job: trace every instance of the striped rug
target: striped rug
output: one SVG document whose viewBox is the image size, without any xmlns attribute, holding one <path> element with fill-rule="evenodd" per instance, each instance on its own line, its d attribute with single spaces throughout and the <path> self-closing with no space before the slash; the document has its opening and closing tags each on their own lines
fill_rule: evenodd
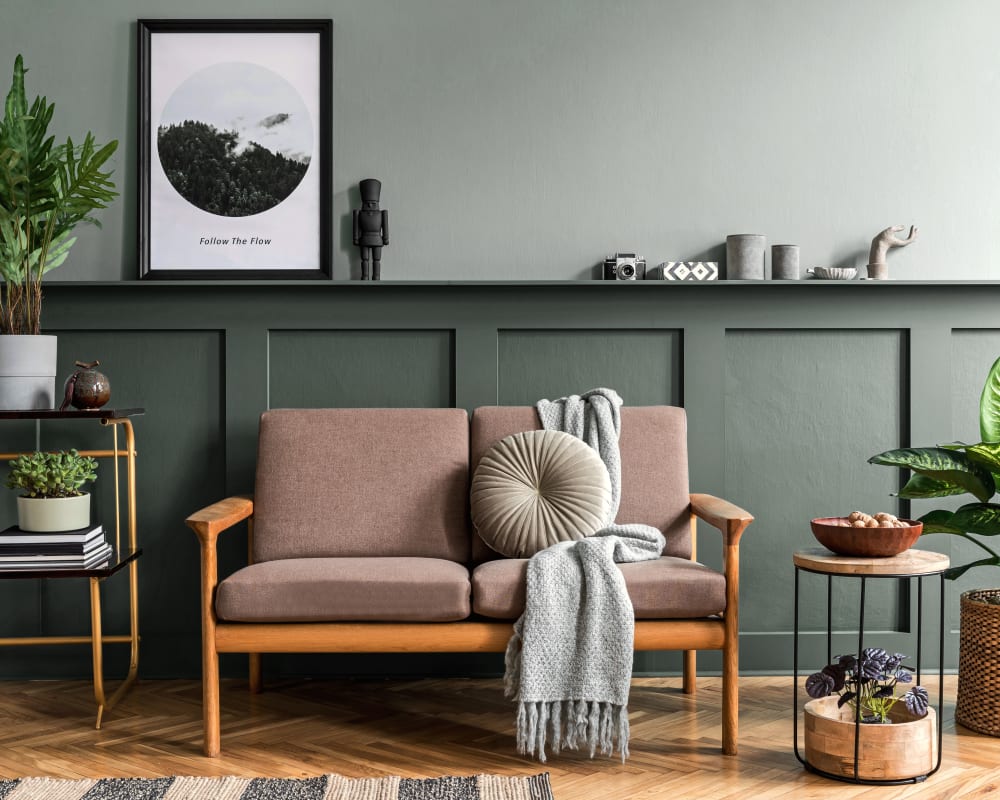
<svg viewBox="0 0 1000 800">
<path fill-rule="evenodd" d="M 230 777 L 214 778 L 169 777 L 149 779 L 127 778 L 68 780 L 33 778 L 0 781 L 0 800 L 553 800 L 548 773 L 529 776 L 501 776 L 484 774 L 468 777 L 447 777 L 420 779 L 393 777 L 352 779 L 334 774 L 308 779 L 283 779 Z"/>
</svg>

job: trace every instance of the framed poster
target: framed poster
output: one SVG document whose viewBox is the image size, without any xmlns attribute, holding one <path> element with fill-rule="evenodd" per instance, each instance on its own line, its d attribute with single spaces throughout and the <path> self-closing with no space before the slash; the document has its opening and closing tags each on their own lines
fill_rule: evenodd
<svg viewBox="0 0 1000 800">
<path fill-rule="evenodd" d="M 138 242 L 141 279 L 291 279 L 332 278 L 331 202 L 332 182 L 332 20 L 138 20 L 139 104 L 139 176 Z"/>
</svg>

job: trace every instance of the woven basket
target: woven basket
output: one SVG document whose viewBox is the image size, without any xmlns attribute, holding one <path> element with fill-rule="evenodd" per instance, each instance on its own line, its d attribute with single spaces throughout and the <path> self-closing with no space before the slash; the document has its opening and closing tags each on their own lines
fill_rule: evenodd
<svg viewBox="0 0 1000 800">
<path fill-rule="evenodd" d="M 955 716 L 956 722 L 974 731 L 993 736 L 1000 736 L 1000 606 L 987 602 L 987 598 L 1000 599 L 1000 589 L 966 591 L 961 596 L 960 627 L 960 653 L 958 695 Z"/>
</svg>

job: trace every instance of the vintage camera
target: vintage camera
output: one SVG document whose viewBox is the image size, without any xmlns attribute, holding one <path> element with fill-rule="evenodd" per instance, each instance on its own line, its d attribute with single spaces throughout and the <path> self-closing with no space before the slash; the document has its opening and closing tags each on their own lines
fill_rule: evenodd
<svg viewBox="0 0 1000 800">
<path fill-rule="evenodd" d="M 605 259 L 603 273 L 603 280 L 641 280 L 645 278 L 646 268 L 646 262 L 644 258 L 633 253 L 624 253 L 620 252 Z"/>
</svg>

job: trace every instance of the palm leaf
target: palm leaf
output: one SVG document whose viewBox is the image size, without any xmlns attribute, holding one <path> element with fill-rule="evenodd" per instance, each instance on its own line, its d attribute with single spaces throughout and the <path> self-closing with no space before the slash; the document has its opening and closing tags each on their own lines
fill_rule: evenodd
<svg viewBox="0 0 1000 800">
<path fill-rule="evenodd" d="M 66 231 L 52 241 L 46 253 L 46 261 L 42 269 L 42 275 L 62 265 L 68 256 L 69 250 L 77 240 L 76 237 L 70 237 L 70 231 Z"/>
<path fill-rule="evenodd" d="M 0 201 L 8 211 L 19 210 L 25 219 L 52 210 L 55 198 L 56 165 L 51 160 L 52 137 L 46 138 L 46 133 L 55 108 L 43 97 L 37 97 L 29 109 L 25 93 L 23 60 L 20 55 L 16 58 L 11 88 L 5 101 L 5 115 L 0 127 Z"/>
<path fill-rule="evenodd" d="M 95 149 L 94 136 L 88 133 L 79 149 L 75 148 L 71 138 L 60 148 L 63 156 L 60 160 L 59 168 L 57 219 L 57 231 L 68 230 L 78 223 L 90 219 L 89 214 L 96 209 L 102 209 L 118 195 L 110 178 L 111 172 L 102 171 L 101 167 L 107 162 L 117 149 L 118 141 L 112 141 L 99 149 Z"/>
</svg>

